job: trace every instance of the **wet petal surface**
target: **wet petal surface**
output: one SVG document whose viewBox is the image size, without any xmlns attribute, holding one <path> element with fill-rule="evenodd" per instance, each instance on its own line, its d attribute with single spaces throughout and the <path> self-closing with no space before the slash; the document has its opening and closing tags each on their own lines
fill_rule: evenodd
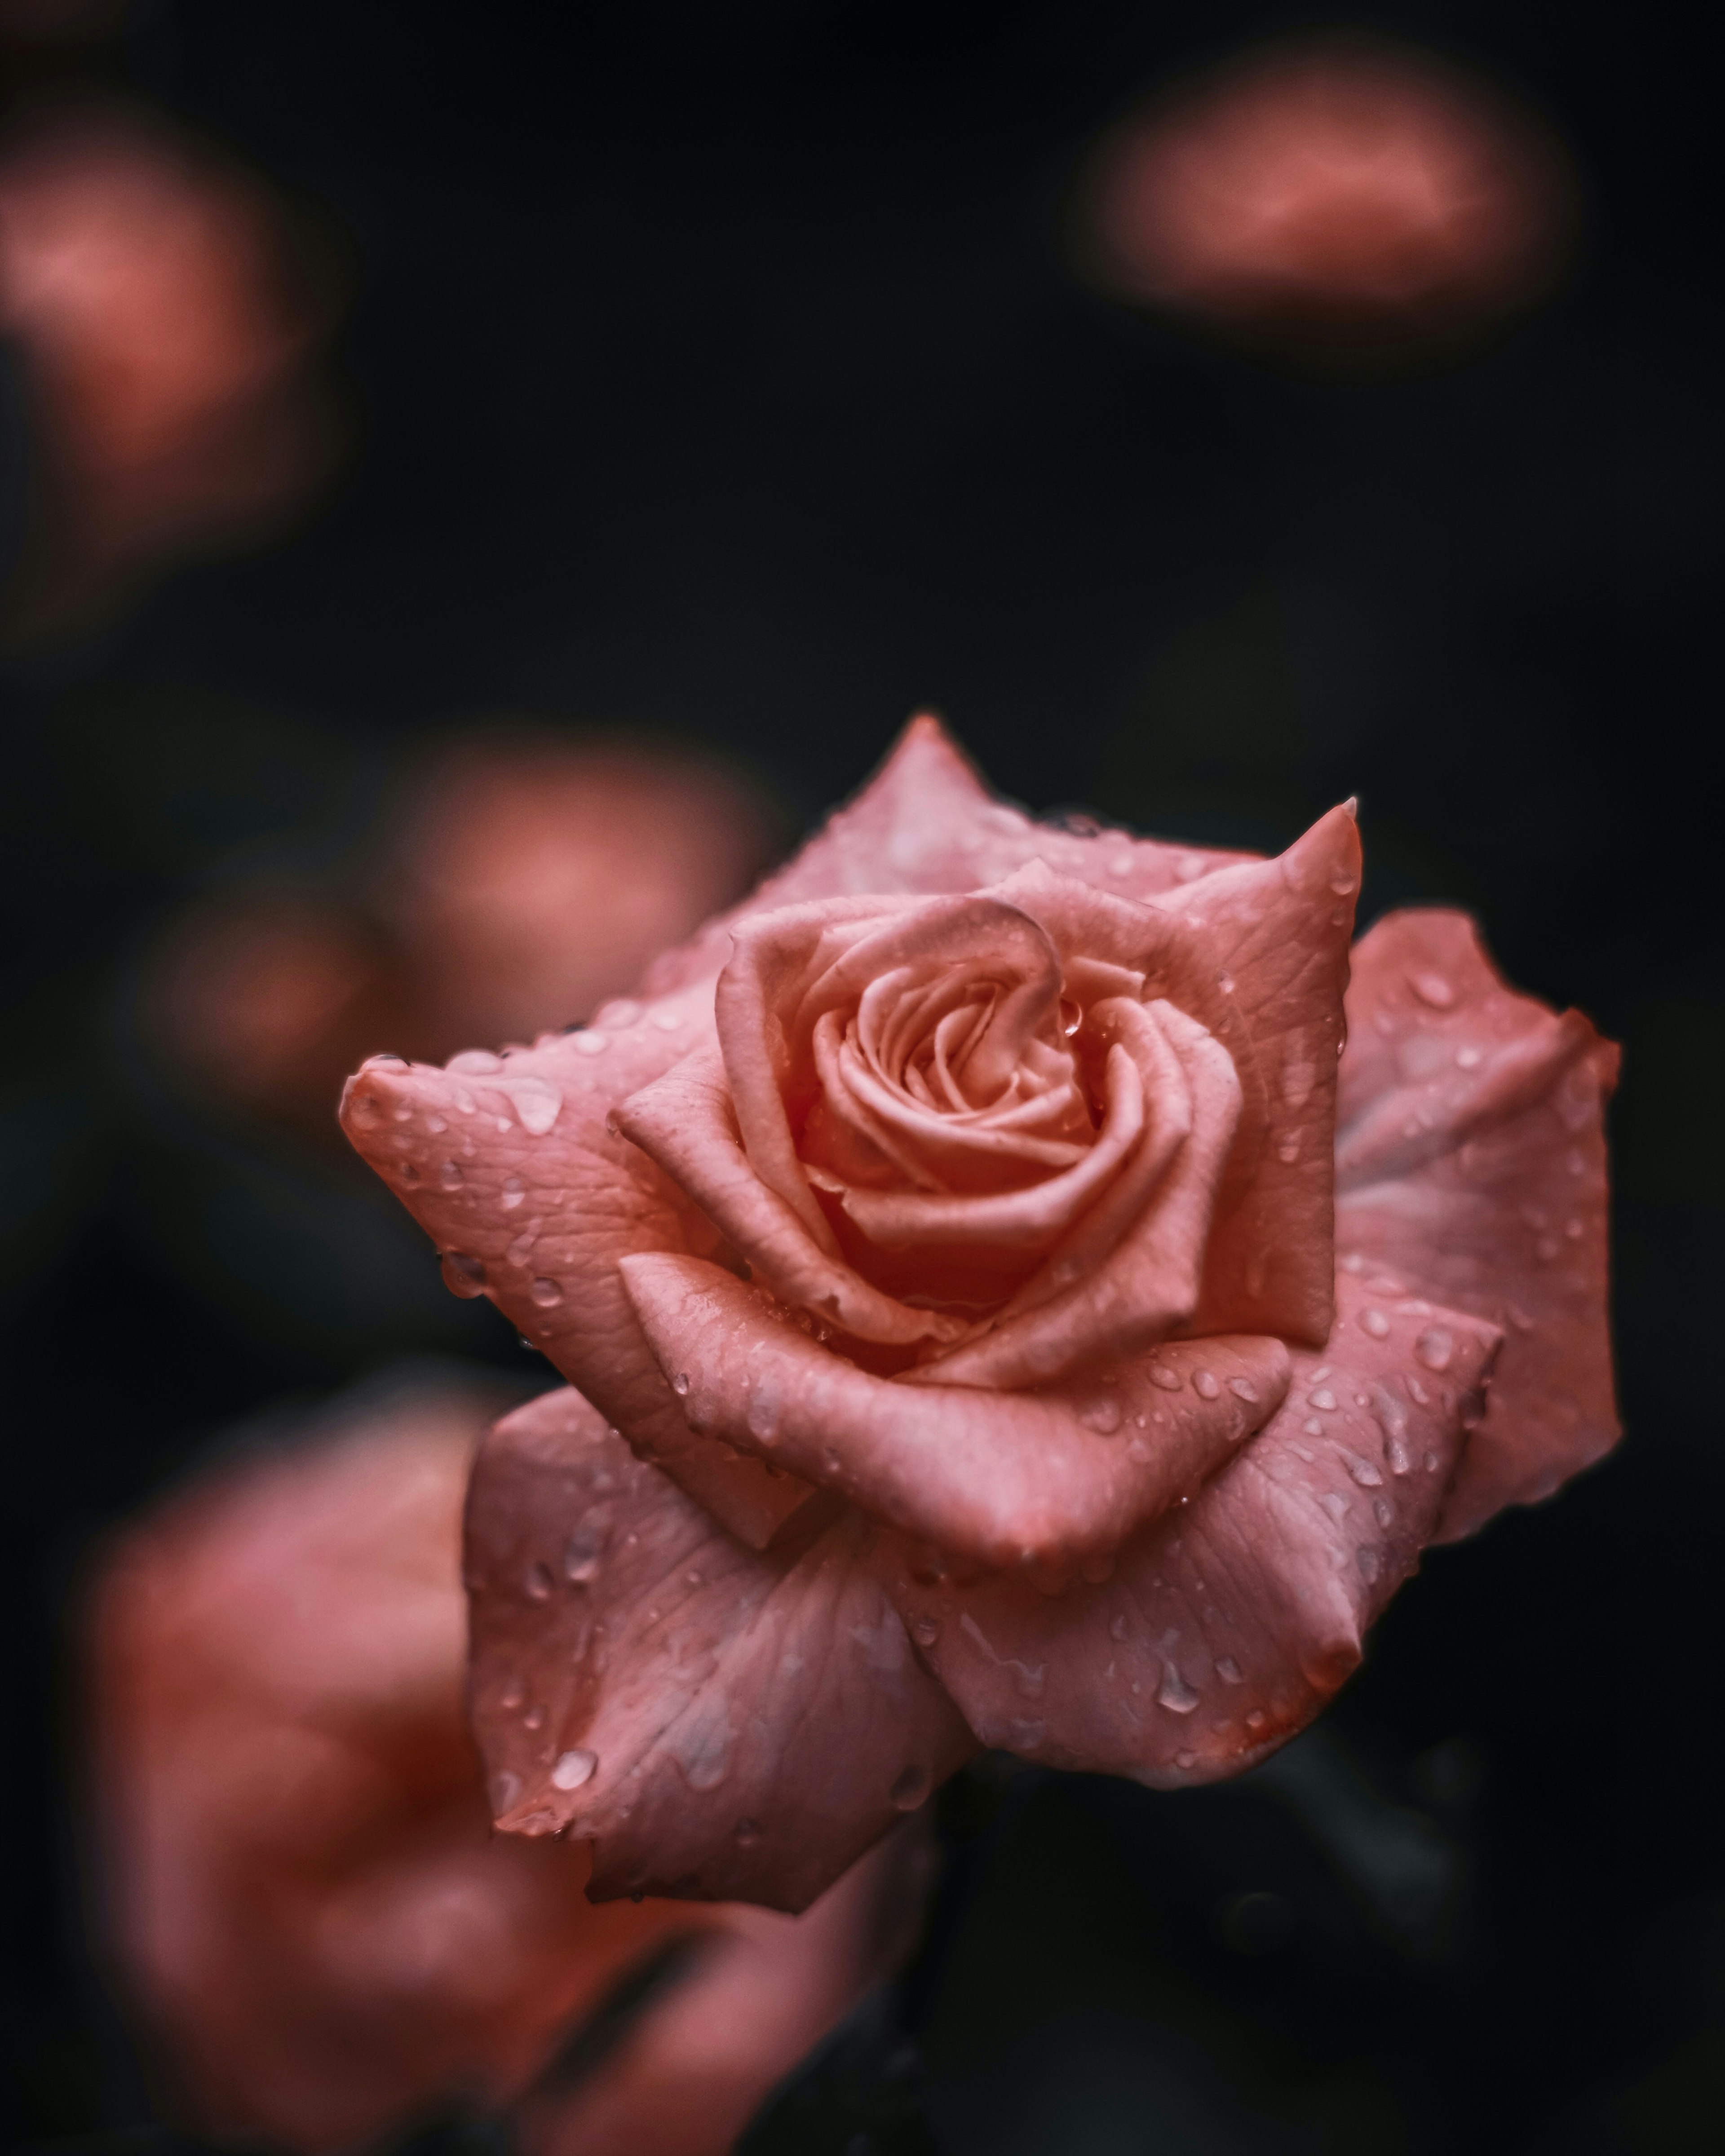
<svg viewBox="0 0 1725 2156">
<path fill-rule="evenodd" d="M 744 1548 L 624 1444 L 578 1394 L 550 1394 L 497 1424 L 483 1447 L 469 1501 L 467 1566 L 473 1624 L 472 1702 L 498 1824 L 508 1831 L 593 1838 L 596 1898 L 644 1892 L 803 1909 L 968 1755 L 974 1742 L 952 1703 L 914 1657 L 902 1624 L 870 1568 L 878 1533 L 851 1512 L 761 1555 Z"/>
<path fill-rule="evenodd" d="M 1348 1000 L 1350 1044 L 1343 1062 L 1337 1235 L 1341 1261 L 1363 1285 L 1418 1291 L 1491 1321 L 1505 1336 L 1484 1424 L 1472 1435 L 1439 1531 L 1445 1540 L 1471 1532 L 1507 1503 L 1537 1502 L 1610 1448 L 1618 1435 L 1608 1317 L 1608 1193 L 1603 1110 L 1615 1083 L 1619 1055 L 1577 1011 L 1558 1014 L 1502 983 L 1467 916 L 1445 909 L 1387 916 L 1358 945 Z"/>
</svg>

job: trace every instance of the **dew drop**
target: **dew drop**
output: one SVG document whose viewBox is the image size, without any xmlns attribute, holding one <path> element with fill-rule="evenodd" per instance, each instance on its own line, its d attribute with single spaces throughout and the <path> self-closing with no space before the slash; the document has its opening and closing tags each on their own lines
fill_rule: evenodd
<svg viewBox="0 0 1725 2156">
<path fill-rule="evenodd" d="M 1455 1001 L 1455 992 L 1450 982 L 1440 973 L 1430 970 L 1414 973 L 1409 976 L 1409 984 L 1416 998 L 1431 1008 L 1441 1010 L 1451 1008 Z"/>
<path fill-rule="evenodd" d="M 769 1445 L 776 1442 L 779 1430 L 782 1404 L 778 1389 L 769 1379 L 764 1379 L 752 1391 L 745 1416 L 746 1428 L 761 1444 Z"/>
<path fill-rule="evenodd" d="M 1357 1550 L 1357 1563 L 1362 1577 L 1367 1584 L 1373 1584 L 1378 1578 L 1382 1568 L 1381 1554 L 1374 1546 L 1363 1545 Z"/>
<path fill-rule="evenodd" d="M 1382 1486 L 1383 1480 L 1381 1472 L 1373 1462 L 1363 1458 L 1351 1457 L 1349 1460 L 1349 1472 L 1355 1483 L 1364 1488 L 1378 1488 Z"/>
<path fill-rule="evenodd" d="M 608 1036 L 601 1032 L 584 1030 L 572 1036 L 572 1045 L 577 1051 L 589 1056 L 597 1055 L 605 1051 L 610 1045 Z"/>
<path fill-rule="evenodd" d="M 1178 1371 L 1165 1363 L 1158 1361 L 1152 1363 L 1149 1372 L 1150 1378 L 1153 1384 L 1162 1389 L 1172 1392 L 1183 1389 L 1183 1380 Z"/>
<path fill-rule="evenodd" d="M 687 1372 L 678 1372 L 671 1380 L 673 1391 L 680 1398 L 686 1398 L 691 1389 L 691 1380 Z"/>
<path fill-rule="evenodd" d="M 523 1716 L 523 1727 L 530 1732 L 536 1732 L 544 1727 L 547 1718 L 547 1709 L 543 1704 L 536 1704 Z"/>
<path fill-rule="evenodd" d="M 561 1283 L 555 1279 L 542 1276 L 533 1280 L 530 1288 L 531 1300 L 540 1307 L 552 1307 L 563 1300 L 563 1290 Z"/>
<path fill-rule="evenodd" d="M 1218 1398 L 1221 1389 L 1220 1383 L 1213 1373 L 1201 1369 L 1194 1373 L 1192 1381 L 1194 1389 L 1200 1398 L 1209 1400 Z"/>
<path fill-rule="evenodd" d="M 1255 1729 L 1262 1727 L 1266 1722 L 1266 1717 L 1263 1710 L 1255 1708 L 1248 1712 L 1244 1718 L 1248 1727 Z"/>
<path fill-rule="evenodd" d="M 608 1004 L 603 1014 L 606 1024 L 615 1030 L 625 1029 L 637 1023 L 642 1014 L 642 1006 L 633 999 L 624 998 Z"/>
<path fill-rule="evenodd" d="M 1087 1402 L 1079 1409 L 1079 1419 L 1088 1428 L 1100 1435 L 1109 1436 L 1119 1429 L 1122 1417 L 1118 1401 L 1108 1396 L 1101 1396 Z"/>
<path fill-rule="evenodd" d="M 930 1792 L 932 1778 L 928 1769 L 922 1765 L 912 1764 L 904 1768 L 893 1782 L 890 1793 L 891 1800 L 896 1809 L 902 1813 L 917 1810 L 926 1800 Z"/>
<path fill-rule="evenodd" d="M 1390 1330 L 1389 1320 L 1384 1312 L 1374 1308 L 1368 1308 L 1362 1312 L 1360 1322 L 1363 1328 L 1370 1337 L 1379 1340 L 1388 1336 Z"/>
<path fill-rule="evenodd" d="M 1196 1753 L 1189 1748 L 1180 1748 L 1173 1755 L 1175 1767 L 1183 1771 L 1189 1770 L 1196 1763 Z"/>
<path fill-rule="evenodd" d="M 1434 1371 L 1442 1371 L 1449 1366 L 1453 1353 L 1454 1337 L 1448 1328 L 1432 1326 L 1421 1333 L 1416 1342 L 1414 1352 L 1418 1359 L 1425 1367 Z"/>
<path fill-rule="evenodd" d="M 504 1069 L 502 1060 L 494 1053 L 480 1050 L 471 1050 L 458 1053 L 450 1058 L 444 1067 L 448 1071 L 469 1075 L 480 1075 L 494 1074 Z"/>
<path fill-rule="evenodd" d="M 529 1566 L 524 1578 L 523 1590 L 527 1599 L 536 1602 L 542 1602 L 550 1597 L 553 1586 L 552 1577 L 548 1568 L 542 1563 L 536 1563 Z"/>
<path fill-rule="evenodd" d="M 501 1194 L 501 1202 L 504 1209 L 511 1210 L 519 1206 L 525 1196 L 525 1184 L 521 1178 L 511 1175 L 503 1183 Z"/>
<path fill-rule="evenodd" d="M 1183 1716 L 1194 1712 L 1200 1703 L 1200 1695 L 1187 1684 L 1178 1667 L 1171 1660 L 1164 1661 L 1163 1679 L 1156 1694 L 1157 1702 L 1170 1712 Z"/>
<path fill-rule="evenodd" d="M 939 1638 L 941 1628 L 938 1620 L 929 1614 L 920 1614 L 914 1618 L 910 1629 L 913 1638 L 919 1645 L 927 1648 L 933 1646 Z"/>
<path fill-rule="evenodd" d="M 460 1188 L 465 1180 L 463 1172 L 458 1163 L 449 1159 L 442 1165 L 439 1178 L 440 1188 L 450 1192 Z"/>
<path fill-rule="evenodd" d="M 1260 1398 L 1257 1389 L 1250 1379 L 1243 1377 L 1235 1377 L 1229 1379 L 1229 1388 L 1239 1399 L 1249 1404 L 1256 1404 Z"/>
<path fill-rule="evenodd" d="M 1134 1464 L 1141 1466 L 1148 1464 L 1153 1457 L 1152 1447 L 1144 1437 L 1135 1435 L 1130 1441 L 1127 1447 L 1127 1456 Z"/>
<path fill-rule="evenodd" d="M 680 1029 L 685 1023 L 685 1014 L 675 1009 L 665 1009 L 655 1012 L 650 1022 L 655 1029 L 666 1033 L 676 1032 Z"/>
<path fill-rule="evenodd" d="M 1455 1060 L 1457 1066 L 1465 1070 L 1471 1070 L 1478 1067 L 1483 1059 L 1481 1051 L 1476 1047 L 1468 1045 L 1463 1047 L 1457 1051 Z"/>
<path fill-rule="evenodd" d="M 1391 1526 L 1394 1517 L 1394 1510 L 1388 1500 L 1380 1496 L 1373 1500 L 1373 1509 L 1374 1517 L 1380 1528 L 1386 1530 Z"/>
<path fill-rule="evenodd" d="M 1277 1158 L 1284 1164 L 1292 1165 L 1297 1159 L 1300 1150 L 1300 1140 L 1297 1135 L 1282 1140 L 1277 1146 Z"/>
<path fill-rule="evenodd" d="M 1228 995 L 1234 993 L 1236 987 L 1236 983 L 1230 974 L 1224 971 L 1217 974 L 1217 984 L 1222 993 Z"/>
<path fill-rule="evenodd" d="M 1338 1404 L 1337 1397 L 1333 1391 L 1327 1388 L 1321 1388 L 1309 1394 L 1309 1405 L 1324 1413 L 1335 1412 Z"/>
<path fill-rule="evenodd" d="M 513 1712 L 519 1710 L 525 1702 L 526 1693 L 523 1681 L 517 1677 L 508 1681 L 500 1695 L 499 1703 L 503 1711 Z"/>
<path fill-rule="evenodd" d="M 553 1764 L 550 1778 L 554 1787 L 561 1791 L 572 1791 L 583 1786 L 593 1778 L 598 1763 L 596 1753 L 588 1749 L 572 1748 L 562 1753 Z"/>
<path fill-rule="evenodd" d="M 463 1299 L 474 1299 L 485 1292 L 487 1279 L 486 1270 L 481 1260 L 459 1252 L 447 1252 L 441 1258 L 441 1270 L 444 1283 L 453 1294 Z"/>
<path fill-rule="evenodd" d="M 580 1530 L 570 1537 L 563 1555 L 562 1568 L 565 1578 L 572 1584 L 587 1585 L 597 1576 L 599 1565 L 600 1543 L 598 1537 L 590 1530 Z"/>
<path fill-rule="evenodd" d="M 1218 1675 L 1224 1683 L 1233 1686 L 1241 1685 L 1245 1681 L 1243 1673 L 1237 1661 L 1232 1656 L 1224 1656 L 1217 1659 L 1214 1666 Z"/>
</svg>

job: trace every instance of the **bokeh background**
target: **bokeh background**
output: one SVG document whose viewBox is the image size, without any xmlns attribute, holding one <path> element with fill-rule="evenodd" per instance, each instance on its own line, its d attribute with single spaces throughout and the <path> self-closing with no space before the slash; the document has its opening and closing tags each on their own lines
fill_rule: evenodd
<svg viewBox="0 0 1725 2156">
<path fill-rule="evenodd" d="M 1559 1502 L 1431 1558 L 1320 1732 L 1236 1787 L 1191 1795 L 985 1769 L 946 1802 L 947 1876 L 907 1984 L 760 2120 L 752 2147 L 977 2152 L 1702 2151 L 1725 2111 L 1725 1887 L 1715 1755 L 1725 1431 L 1703 1373 L 1725 1281 L 1725 996 L 1707 741 L 1719 420 L 1712 91 L 1689 10 L 1366 5 L 1340 23 L 1274 7 L 655 0 L 623 8 L 7 0 L 0 8 L 0 1301 L 8 1358 L 3 1586 L 10 1723 L 4 2024 L 22 2147 L 170 2146 L 90 1903 L 76 1609 L 100 1540 L 259 1411 L 283 1412 L 415 1356 L 550 1380 L 490 1306 L 447 1296 L 430 1250 L 334 1137 L 332 1091 L 362 1052 L 445 1053 L 581 1017 L 857 784 L 913 708 L 937 708 L 1007 794 L 1193 839 L 1277 848 L 1343 795 L 1363 798 L 1366 909 L 1435 900 L 1474 909 L 1512 979 L 1622 1038 L 1616 1311 L 1628 1443 Z M 1091 244 L 1097 160 L 1133 113 L 1190 70 L 1337 31 L 1426 53 L 1525 116 L 1563 206 L 1518 303 L 1385 339 L 1271 306 L 1249 326 L 1134 293 Z M 547 967 L 551 923 L 587 927 Z"/>
</svg>

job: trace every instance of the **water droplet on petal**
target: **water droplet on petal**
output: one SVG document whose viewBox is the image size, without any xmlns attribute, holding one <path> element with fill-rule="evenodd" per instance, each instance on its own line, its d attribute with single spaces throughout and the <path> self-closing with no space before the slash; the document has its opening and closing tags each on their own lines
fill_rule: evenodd
<svg viewBox="0 0 1725 2156">
<path fill-rule="evenodd" d="M 1157 1360 L 1150 1364 L 1149 1374 L 1152 1383 L 1162 1389 L 1173 1391 L 1183 1389 L 1183 1380 L 1178 1370 L 1164 1363 Z"/>
<path fill-rule="evenodd" d="M 1357 1563 L 1363 1578 L 1368 1584 L 1374 1583 L 1379 1576 L 1382 1568 L 1381 1554 L 1373 1545 L 1360 1546 L 1357 1553 Z"/>
<path fill-rule="evenodd" d="M 552 1307 L 563 1300 L 563 1287 L 558 1281 L 547 1277 L 539 1277 L 533 1280 L 530 1290 L 530 1296 L 534 1303 L 542 1307 Z"/>
<path fill-rule="evenodd" d="M 901 1812 L 909 1812 L 918 1809 L 926 1800 L 930 1792 L 932 1778 L 928 1769 L 922 1765 L 912 1764 L 903 1768 L 892 1784 L 890 1794 L 894 1808 Z"/>
<path fill-rule="evenodd" d="M 1266 1717 L 1263 1710 L 1255 1708 L 1248 1712 L 1244 1718 L 1248 1727 L 1254 1729 L 1260 1728 L 1266 1723 Z"/>
<path fill-rule="evenodd" d="M 1220 1383 L 1212 1372 L 1201 1369 L 1194 1373 L 1192 1381 L 1194 1389 L 1203 1399 L 1210 1400 L 1219 1397 L 1221 1389 Z"/>
<path fill-rule="evenodd" d="M 1374 1308 L 1368 1308 L 1362 1312 L 1360 1322 L 1363 1328 L 1370 1337 L 1378 1339 L 1386 1337 L 1390 1329 L 1389 1321 L 1384 1312 Z"/>
<path fill-rule="evenodd" d="M 782 1404 L 778 1388 L 770 1378 L 763 1378 L 752 1391 L 745 1416 L 746 1429 L 764 1446 L 775 1443 L 779 1432 Z"/>
<path fill-rule="evenodd" d="M 535 1563 L 528 1567 L 524 1578 L 523 1590 L 528 1599 L 542 1603 L 550 1596 L 553 1587 L 552 1577 L 548 1568 L 543 1563 Z"/>
<path fill-rule="evenodd" d="M 459 1252 L 446 1252 L 441 1259 L 442 1277 L 449 1291 L 461 1299 L 472 1299 L 484 1293 L 488 1281 L 485 1264 L 477 1258 Z"/>
<path fill-rule="evenodd" d="M 1382 1487 L 1383 1475 L 1374 1463 L 1366 1459 L 1351 1456 L 1348 1463 L 1350 1474 L 1354 1481 L 1362 1487 L 1371 1488 Z"/>
<path fill-rule="evenodd" d="M 1200 1695 L 1187 1684 L 1176 1665 L 1171 1661 L 1164 1661 L 1163 1679 L 1156 1695 L 1158 1702 L 1169 1711 L 1183 1716 L 1194 1712 L 1200 1703 Z"/>
<path fill-rule="evenodd" d="M 572 1584 L 587 1585 L 598 1575 L 601 1539 L 593 1531 L 583 1529 L 572 1535 L 566 1547 L 562 1562 L 563 1576 Z"/>
<path fill-rule="evenodd" d="M 528 1731 L 536 1732 L 543 1727 L 547 1720 L 547 1710 L 543 1703 L 536 1703 L 523 1716 L 523 1726 Z"/>
<path fill-rule="evenodd" d="M 1119 1429 L 1122 1419 L 1121 1408 L 1117 1400 L 1105 1395 L 1086 1403 L 1079 1410 L 1079 1419 L 1088 1428 L 1102 1435 L 1111 1435 Z"/>
<path fill-rule="evenodd" d="M 572 1791 L 583 1786 L 593 1778 L 598 1763 L 596 1753 L 588 1749 L 572 1748 L 562 1753 L 553 1764 L 550 1778 L 553 1786 L 561 1791 Z"/>
<path fill-rule="evenodd" d="M 506 1712 L 516 1712 L 524 1704 L 526 1695 L 525 1686 L 521 1679 L 517 1677 L 508 1680 L 499 1697 L 499 1706 Z"/>
<path fill-rule="evenodd" d="M 465 1179 L 462 1169 L 455 1161 L 449 1160 L 444 1163 L 439 1178 L 440 1188 L 448 1193 L 460 1188 Z"/>
<path fill-rule="evenodd" d="M 1135 1435 L 1130 1441 L 1127 1447 L 1127 1455 L 1133 1464 L 1142 1466 L 1148 1464 L 1153 1456 L 1151 1446 L 1144 1437 Z"/>
<path fill-rule="evenodd" d="M 926 1648 L 932 1646 L 939 1639 L 941 1628 L 938 1620 L 929 1614 L 920 1614 L 914 1618 L 910 1627 L 912 1636 L 917 1644 Z"/>
<path fill-rule="evenodd" d="M 608 1049 L 610 1043 L 608 1036 L 602 1032 L 584 1029 L 572 1036 L 572 1045 L 577 1051 L 589 1056 L 598 1055 Z"/>
<path fill-rule="evenodd" d="M 1422 1332 L 1415 1343 L 1415 1355 L 1422 1364 L 1433 1371 L 1442 1371 L 1449 1366 L 1453 1353 L 1454 1337 L 1448 1328 L 1433 1326 Z"/>
<path fill-rule="evenodd" d="M 1394 1515 L 1393 1507 L 1386 1499 L 1381 1496 L 1374 1499 L 1373 1506 L 1373 1514 L 1380 1528 L 1387 1530 L 1392 1524 Z"/>
<path fill-rule="evenodd" d="M 680 1398 L 686 1398 L 691 1389 L 691 1380 L 687 1372 L 678 1372 L 671 1380 L 673 1391 Z"/>
<path fill-rule="evenodd" d="M 1450 982 L 1440 973 L 1428 970 L 1414 973 L 1409 976 L 1409 985 L 1416 997 L 1432 1009 L 1449 1009 L 1455 1002 L 1455 992 Z"/>
<path fill-rule="evenodd" d="M 1237 1661 L 1231 1656 L 1224 1656 L 1216 1660 L 1215 1666 L 1216 1672 L 1224 1683 L 1237 1686 L 1245 1682 L 1243 1673 Z"/>
<path fill-rule="evenodd" d="M 1309 1397 L 1309 1404 L 1315 1409 L 1326 1413 L 1335 1412 L 1338 1404 L 1337 1397 L 1332 1390 L 1324 1388 L 1313 1391 Z"/>
<path fill-rule="evenodd" d="M 515 1209 L 522 1201 L 525 1195 L 525 1185 L 521 1177 L 511 1176 L 502 1184 L 501 1194 L 501 1203 L 505 1209 Z"/>
<path fill-rule="evenodd" d="M 1196 1754 L 1189 1749 L 1181 1748 L 1174 1753 L 1174 1765 L 1182 1771 L 1189 1770 L 1196 1763 Z"/>
</svg>

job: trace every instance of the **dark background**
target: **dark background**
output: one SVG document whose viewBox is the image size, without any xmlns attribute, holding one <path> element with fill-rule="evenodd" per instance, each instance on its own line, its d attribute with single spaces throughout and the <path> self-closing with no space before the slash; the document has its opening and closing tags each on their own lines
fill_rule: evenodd
<svg viewBox="0 0 1725 2156">
<path fill-rule="evenodd" d="M 1311 381 L 1191 341 L 1081 285 L 1062 252 L 1070 178 L 1095 131 L 1168 69 L 1315 20 L 1273 8 L 644 1 L 619 10 L 191 0 L 141 8 L 87 65 L 249 162 L 300 206 L 351 293 L 336 353 L 355 444 L 343 482 L 270 548 L 177 571 L 105 626 L 0 664 L 6 1507 L 8 1997 L 26 2144 L 141 2127 L 150 2115 L 82 1944 L 74 1874 L 65 1608 L 82 1550 L 237 1416 L 420 1349 L 522 1360 L 495 1313 L 443 1296 L 431 1254 L 353 1174 L 184 1110 L 127 1045 L 126 982 L 155 922 L 242 860 L 315 860 L 353 843 L 391 764 L 424 733 L 499 714 L 656 728 L 736 755 L 801 824 L 857 783 L 911 708 L 938 707 L 1003 791 L 1181 835 L 1276 847 L 1343 794 L 1363 797 L 1369 912 L 1412 898 L 1474 908 L 1511 978 L 1625 1040 L 1616 1286 L 1627 1445 L 1559 1502 L 1431 1558 L 1318 1737 L 1236 1789 L 1170 1798 L 1091 1780 L 980 1779 L 947 1804 L 955 1866 L 909 2014 L 925 2048 L 927 2130 L 952 2151 L 1694 2151 L 1717 2147 L 1725 2103 L 1725 1876 L 1712 1737 L 1720 1668 L 1721 1414 L 1705 1375 L 1725 1280 L 1725 998 L 1714 893 L 1720 819 L 1699 751 L 1716 726 L 1709 589 L 1718 475 L 1712 82 L 1683 12 L 1517 6 L 1363 8 L 1348 18 L 1481 65 L 1555 121 L 1585 177 L 1584 238 L 1568 288 L 1490 351 L 1438 372 L 1375 383 Z M 0 350 L 0 526 L 15 528 L 30 446 Z"/>
</svg>

